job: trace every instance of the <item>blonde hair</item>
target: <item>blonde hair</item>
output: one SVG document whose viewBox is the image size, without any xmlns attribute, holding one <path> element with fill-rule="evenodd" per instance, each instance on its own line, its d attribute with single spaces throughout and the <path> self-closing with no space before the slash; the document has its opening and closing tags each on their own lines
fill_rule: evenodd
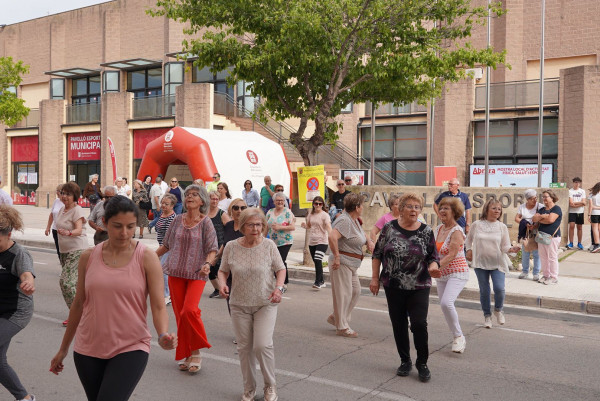
<svg viewBox="0 0 600 401">
<path fill-rule="evenodd" d="M 233 218 L 232 212 L 232 208 L 236 203 L 241 201 L 243 204 L 247 206 L 244 200 L 240 198 L 234 198 L 230 203 L 228 209 L 228 215 L 232 217 Z"/>
<path fill-rule="evenodd" d="M 424 200 L 423 197 L 415 193 L 410 192 L 402 195 L 399 200 L 399 208 L 401 211 L 409 200 L 410 200 L 418 202 L 422 210 L 424 204 Z"/>
<path fill-rule="evenodd" d="M 265 215 L 260 208 L 251 207 L 253 208 L 248 208 L 243 211 L 240 216 L 239 225 L 239 229 L 241 233 L 245 235 L 244 230 L 244 226 L 248 220 L 257 217 L 261 219 L 262 227 L 261 231 L 264 237 L 266 235 L 268 227 L 267 222 Z"/>
<path fill-rule="evenodd" d="M 17 230 L 23 232 L 23 221 L 21 215 L 18 210 L 11 206 L 5 205 L 0 205 L 0 235 L 6 235 L 10 234 L 13 230 Z"/>
<path fill-rule="evenodd" d="M 450 197 L 444 197 L 440 202 L 438 206 L 440 208 L 445 205 L 449 206 L 452 212 L 455 221 L 462 217 L 464 213 L 464 206 L 462 202 L 458 198 Z"/>
</svg>

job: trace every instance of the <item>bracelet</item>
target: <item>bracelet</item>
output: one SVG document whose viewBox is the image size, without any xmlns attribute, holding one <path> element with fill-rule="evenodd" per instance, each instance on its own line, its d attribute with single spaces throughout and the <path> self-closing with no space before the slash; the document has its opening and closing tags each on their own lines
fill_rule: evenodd
<svg viewBox="0 0 600 401">
<path fill-rule="evenodd" d="M 158 340 L 160 343 L 161 338 L 168 335 L 168 333 L 163 333 L 158 336 Z"/>
</svg>

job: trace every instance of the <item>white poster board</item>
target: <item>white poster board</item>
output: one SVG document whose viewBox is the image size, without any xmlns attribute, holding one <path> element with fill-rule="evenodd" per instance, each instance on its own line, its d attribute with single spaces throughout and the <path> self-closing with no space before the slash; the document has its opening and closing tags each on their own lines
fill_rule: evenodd
<svg viewBox="0 0 600 401">
<path fill-rule="evenodd" d="M 538 186 L 538 164 L 498 165 L 490 165 L 488 167 L 488 179 L 489 187 L 522 187 L 533 188 Z M 485 181 L 485 172 L 484 165 L 470 165 L 470 187 L 484 187 Z M 553 164 L 542 164 L 542 187 L 548 188 L 552 181 L 553 169 Z"/>
</svg>

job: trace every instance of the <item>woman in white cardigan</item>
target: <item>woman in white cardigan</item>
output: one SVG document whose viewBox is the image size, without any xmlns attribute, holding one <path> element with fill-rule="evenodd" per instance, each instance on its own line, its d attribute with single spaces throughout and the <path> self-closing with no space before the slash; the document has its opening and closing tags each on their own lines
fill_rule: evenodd
<svg viewBox="0 0 600 401">
<path fill-rule="evenodd" d="M 503 325 L 505 321 L 503 306 L 505 295 L 505 275 L 509 270 L 508 252 L 518 252 L 519 246 L 511 247 L 508 229 L 500 220 L 502 213 L 502 204 L 493 198 L 484 203 L 481 219 L 473 223 L 466 238 L 465 247 L 467 260 L 471 261 L 478 280 L 480 292 L 480 301 L 484 316 L 484 327 L 492 328 L 490 285 L 489 281 L 491 277 L 494 293 L 494 311 L 498 324 Z"/>
</svg>

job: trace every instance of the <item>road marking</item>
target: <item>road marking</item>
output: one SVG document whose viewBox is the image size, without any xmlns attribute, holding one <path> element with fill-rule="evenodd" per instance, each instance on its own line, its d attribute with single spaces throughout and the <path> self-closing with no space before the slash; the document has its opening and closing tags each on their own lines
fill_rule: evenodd
<svg viewBox="0 0 600 401">
<path fill-rule="evenodd" d="M 293 298 L 290 297 L 282 296 L 282 299 L 290 300 Z"/>
<path fill-rule="evenodd" d="M 377 390 L 345 383 L 322 378 L 315 376 L 311 376 L 304 374 L 280 369 L 276 369 L 276 374 L 306 381 L 324 385 L 344 390 L 352 391 L 366 395 L 371 395 L 385 400 L 400 401 L 414 401 L 414 399 L 397 394 Z M 233 365 L 240 365 L 240 360 L 204 352 L 202 352 L 202 358 L 209 359 Z M 63 323 L 58 319 L 34 313 L 33 316 L 38 319 L 56 323 Z M 159 347 L 158 341 L 152 340 L 151 345 L 155 347 Z M 260 370 L 260 366 L 257 365 L 257 370 Z"/>
<path fill-rule="evenodd" d="M 372 312 L 383 313 L 387 314 L 390 313 L 386 310 L 369 309 L 369 308 L 356 307 L 353 309 L 368 311 Z"/>
<path fill-rule="evenodd" d="M 499 327 L 497 327 L 498 329 L 507 331 L 516 332 L 520 333 L 537 335 L 550 337 L 557 338 L 565 338 L 564 336 L 560 335 L 536 332 L 531 331 L 514 329 Z M 482 327 L 484 326 L 480 324 L 479 324 L 475 326 Z"/>
<path fill-rule="evenodd" d="M 35 264 L 47 265 L 47 263 L 40 262 L 34 261 Z"/>
</svg>

